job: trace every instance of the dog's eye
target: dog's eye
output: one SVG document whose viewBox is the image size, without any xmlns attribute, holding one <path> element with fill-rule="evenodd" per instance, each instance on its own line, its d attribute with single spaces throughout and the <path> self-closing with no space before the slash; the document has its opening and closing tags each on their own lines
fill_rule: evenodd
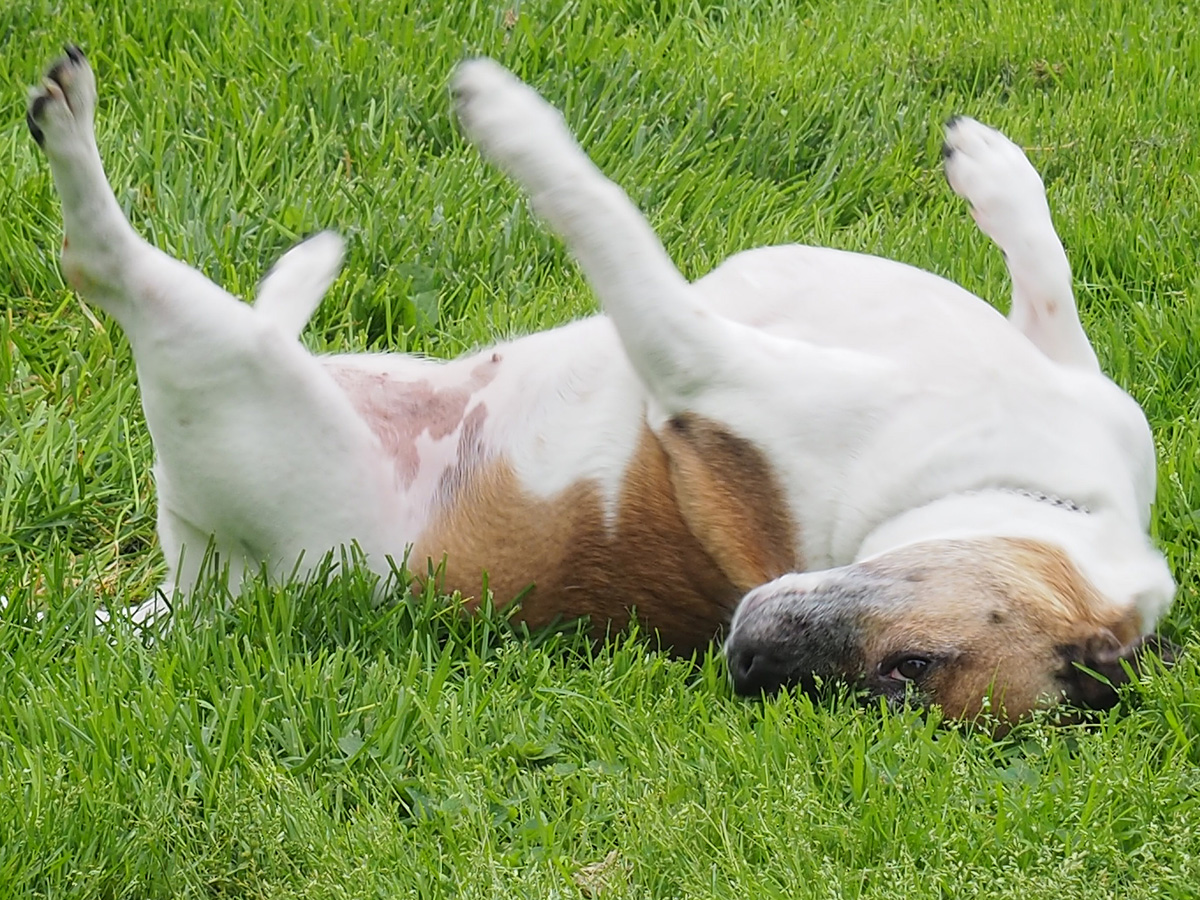
<svg viewBox="0 0 1200 900">
<path fill-rule="evenodd" d="M 888 669 L 883 669 L 886 673 L 884 677 L 894 681 L 907 683 L 917 681 L 925 675 L 930 665 L 930 660 L 925 657 L 905 657 L 898 660 Z"/>
</svg>

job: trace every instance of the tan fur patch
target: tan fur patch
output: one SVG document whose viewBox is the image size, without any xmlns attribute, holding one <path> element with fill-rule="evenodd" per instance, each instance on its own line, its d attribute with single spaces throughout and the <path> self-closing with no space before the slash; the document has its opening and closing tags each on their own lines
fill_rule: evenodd
<svg viewBox="0 0 1200 900">
<path fill-rule="evenodd" d="M 863 565 L 884 575 L 919 583 L 919 600 L 867 614 L 863 648 L 868 672 L 896 654 L 910 651 L 943 657 L 922 689 L 949 715 L 968 718 L 977 714 L 990 699 L 993 710 L 1011 721 L 1057 697 L 1063 688 L 1056 676 L 1065 667 L 1064 648 L 1084 647 L 1099 639 L 1128 643 L 1138 636 L 1137 610 L 1119 609 L 1102 597 L 1061 549 L 1032 539 L 991 538 L 918 544 Z"/>
<path fill-rule="evenodd" d="M 762 454 L 753 444 L 700 417 L 681 414 L 670 421 L 661 439 L 670 462 L 671 481 L 683 516 L 702 545 L 742 593 L 792 571 L 800 570 L 793 525 L 786 511 L 783 494 Z"/>
<path fill-rule="evenodd" d="M 599 637 L 608 627 L 623 628 L 634 608 L 643 627 L 658 632 L 662 643 L 683 654 L 707 645 L 722 630 L 745 589 L 745 582 L 782 565 L 785 553 L 776 545 L 783 535 L 777 504 L 762 483 L 770 471 L 753 449 L 722 438 L 710 427 L 699 444 L 680 436 L 661 442 L 646 428 L 625 477 L 615 521 L 606 523 L 602 500 L 595 485 L 583 481 L 549 501 L 525 493 L 508 464 L 496 461 L 471 474 L 455 473 L 456 493 L 447 513 L 418 541 L 410 560 L 446 558 L 445 589 L 458 590 L 475 605 L 481 592 L 483 570 L 497 602 L 505 603 L 533 584 L 522 601 L 521 618 L 535 627 L 583 616 L 591 616 L 593 631 Z M 767 551 L 758 548 L 753 530 L 768 522 Z M 698 459 L 696 454 L 720 445 L 727 448 L 711 460 Z M 731 499 L 742 486 L 748 491 L 745 504 Z M 682 464 L 666 448 L 679 452 Z"/>
</svg>

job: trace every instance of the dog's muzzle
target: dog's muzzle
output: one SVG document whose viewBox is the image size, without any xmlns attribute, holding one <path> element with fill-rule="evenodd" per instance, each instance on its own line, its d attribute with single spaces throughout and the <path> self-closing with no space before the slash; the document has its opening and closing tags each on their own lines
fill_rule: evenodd
<svg viewBox="0 0 1200 900">
<path fill-rule="evenodd" d="M 779 580 L 750 591 L 738 607 L 725 648 L 732 685 L 738 694 L 755 697 L 795 686 L 810 693 L 824 681 L 854 679 L 861 675 L 862 657 L 857 626 L 852 616 L 839 614 L 818 591 L 808 591 Z"/>
</svg>

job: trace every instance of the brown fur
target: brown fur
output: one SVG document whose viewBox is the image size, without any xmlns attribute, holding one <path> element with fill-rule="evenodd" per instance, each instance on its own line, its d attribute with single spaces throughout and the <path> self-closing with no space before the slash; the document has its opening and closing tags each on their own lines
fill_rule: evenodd
<svg viewBox="0 0 1200 900">
<path fill-rule="evenodd" d="M 690 415 L 674 417 L 660 439 L 670 461 L 671 481 L 681 513 L 704 548 L 741 593 L 800 568 L 793 525 L 782 503 L 782 493 L 763 455 L 751 443 L 699 417 Z"/>
<path fill-rule="evenodd" d="M 1139 635 L 1137 612 L 1118 610 L 1101 596 L 1062 550 L 1052 545 L 1028 539 L 989 538 L 976 540 L 933 542 L 906 548 L 864 565 L 881 574 L 914 583 L 919 600 L 882 607 L 864 616 L 863 649 L 867 674 L 873 673 L 891 657 L 914 649 L 939 658 L 920 690 L 952 717 L 970 718 L 978 714 L 990 700 L 992 710 L 1011 721 L 1059 697 L 1066 688 L 1060 676 L 1070 673 L 1073 647 L 1082 662 L 1088 648 L 1100 644 L 1129 644 Z"/>
<path fill-rule="evenodd" d="M 458 473 L 456 495 L 445 513 L 416 545 L 410 560 L 446 560 L 444 588 L 461 592 L 471 607 L 479 603 L 483 570 L 497 602 L 504 604 L 533 584 L 522 600 L 520 617 L 534 627 L 590 615 L 594 634 L 625 626 L 634 608 L 643 627 L 657 632 L 662 643 L 683 654 L 706 646 L 726 625 L 745 588 L 788 570 L 792 552 L 779 545 L 791 532 L 761 455 L 751 446 L 696 421 L 690 436 L 675 434 L 662 442 L 646 427 L 625 477 L 614 521 L 606 524 L 601 496 L 594 484 L 584 482 L 547 501 L 526 493 L 505 461 L 493 462 L 470 474 Z M 699 456 L 707 446 L 721 448 L 711 457 Z M 767 543 L 757 541 L 761 528 Z"/>
</svg>

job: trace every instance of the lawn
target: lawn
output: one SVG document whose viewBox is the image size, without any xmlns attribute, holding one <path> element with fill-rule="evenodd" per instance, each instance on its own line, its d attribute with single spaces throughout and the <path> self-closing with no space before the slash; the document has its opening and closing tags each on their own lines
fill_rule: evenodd
<svg viewBox="0 0 1200 900">
<path fill-rule="evenodd" d="M 668 897 L 1195 897 L 1200 890 L 1200 681 L 1196 552 L 1200 539 L 1200 37 L 1194 4 L 1168 2 L 938 3 L 594 0 L 468 4 L 228 0 L 163 5 L 8 0 L 0 11 L 0 261 L 0 592 L 10 599 L 0 618 L 0 897 Z M 1131 688 L 1118 708 L 1075 727 L 1027 722 L 1001 741 L 917 711 L 892 713 L 841 695 L 748 702 L 732 696 L 719 655 L 673 661 L 627 635 L 594 649 L 575 632 L 523 636 L 496 613 L 464 622 L 431 594 L 375 608 L 368 576 L 352 573 L 283 589 L 257 585 L 230 599 L 214 588 L 155 643 L 92 625 L 97 605 L 145 598 L 165 572 L 154 534 L 155 494 L 131 355 L 118 328 L 65 287 L 56 262 L 62 229 L 48 169 L 24 128 L 23 92 L 68 39 L 87 50 L 100 80 L 99 140 L 119 202 L 149 239 L 245 297 L 274 258 L 300 237 L 327 226 L 348 236 L 347 266 L 303 337 L 313 349 L 407 349 L 442 356 L 594 311 L 594 301 L 560 244 L 541 229 L 521 196 L 464 143 L 450 116 L 446 80 L 456 60 L 481 52 L 499 57 L 561 107 L 591 154 L 640 203 L 686 274 L 697 276 L 737 249 L 779 242 L 823 243 L 892 257 L 941 273 L 1005 307 L 1008 288 L 1000 255 L 979 233 L 940 175 L 941 122 L 966 112 L 1013 135 L 1041 170 L 1075 274 L 1082 315 L 1106 370 L 1144 405 L 1157 437 L 1161 467 L 1154 529 L 1181 586 L 1164 631 L 1186 646 L 1180 664 Z"/>
</svg>

